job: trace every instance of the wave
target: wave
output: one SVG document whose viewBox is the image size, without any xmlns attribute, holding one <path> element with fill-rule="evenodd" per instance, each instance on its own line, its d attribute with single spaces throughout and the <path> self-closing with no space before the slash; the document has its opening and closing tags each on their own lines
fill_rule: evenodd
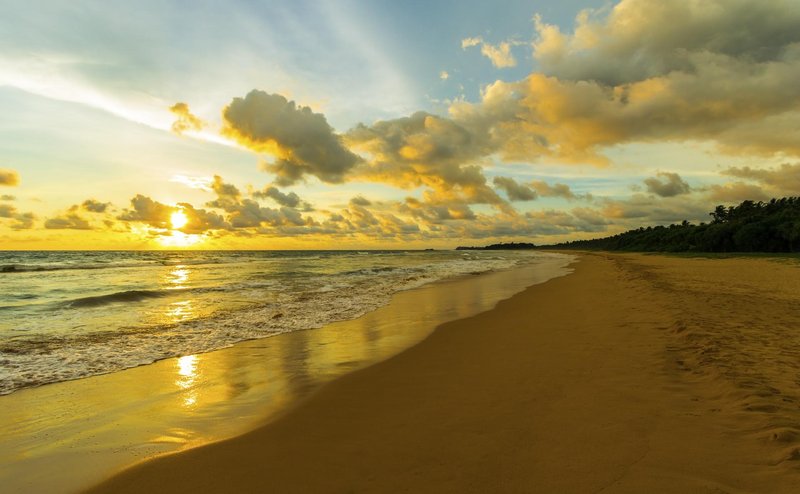
<svg viewBox="0 0 800 494">
<path fill-rule="evenodd" d="M 127 290 L 104 295 L 79 298 L 65 303 L 70 308 L 79 308 L 96 307 L 113 303 L 124 302 L 137 302 L 149 299 L 163 297 L 175 292 L 175 290 Z"/>
<path fill-rule="evenodd" d="M 113 264 L 108 263 L 104 264 L 68 265 L 34 265 L 16 264 L 0 266 L 0 274 L 35 272 L 43 272 L 69 270 L 91 270 L 102 269 L 125 268 L 130 268 L 154 266 L 159 266 L 163 264 L 159 263 L 141 263 L 133 264 L 129 263 L 123 264 Z"/>
<path fill-rule="evenodd" d="M 46 272 L 70 270 L 91 270 L 114 269 L 139 268 L 152 267 L 175 266 L 191 266 L 221 264 L 225 261 L 213 260 L 158 260 L 156 261 L 133 263 L 106 263 L 59 265 L 42 265 L 16 264 L 0 265 L 0 275 L 5 274 L 10 274 L 36 272 Z"/>
</svg>

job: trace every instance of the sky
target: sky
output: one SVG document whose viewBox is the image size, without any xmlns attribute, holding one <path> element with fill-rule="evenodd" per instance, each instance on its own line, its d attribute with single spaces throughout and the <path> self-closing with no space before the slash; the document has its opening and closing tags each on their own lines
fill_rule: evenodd
<svg viewBox="0 0 800 494">
<path fill-rule="evenodd" d="M 62 2 L 5 2 L 0 28 L 0 249 L 259 249 L 440 248 L 514 241 L 542 244 L 605 236 L 641 226 L 707 221 L 715 205 L 800 194 L 800 0 L 464 1 L 379 0 Z"/>
</svg>

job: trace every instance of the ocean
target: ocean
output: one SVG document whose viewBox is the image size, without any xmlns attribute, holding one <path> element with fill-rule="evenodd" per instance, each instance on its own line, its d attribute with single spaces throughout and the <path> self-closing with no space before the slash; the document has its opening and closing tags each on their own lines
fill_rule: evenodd
<svg viewBox="0 0 800 494">
<path fill-rule="evenodd" d="M 451 278 L 513 268 L 548 261 L 548 254 L 526 251 L 54 251 L 27 252 L 5 251 L 0 254 L 0 395 L 25 388 L 117 371 L 172 357 L 185 356 L 228 347 L 237 342 L 321 327 L 332 322 L 353 319 L 387 304 L 394 293 Z"/>
</svg>

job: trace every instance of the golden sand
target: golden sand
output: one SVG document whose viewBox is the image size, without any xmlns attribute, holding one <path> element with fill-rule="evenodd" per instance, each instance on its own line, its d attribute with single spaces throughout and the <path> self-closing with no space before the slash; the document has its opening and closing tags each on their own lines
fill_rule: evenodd
<svg viewBox="0 0 800 494">
<path fill-rule="evenodd" d="M 239 437 L 150 461 L 119 474 L 90 492 L 281 492 L 800 492 L 800 383 L 800 269 L 794 264 L 757 259 L 688 259 L 659 256 L 589 254 L 582 256 L 574 274 L 531 287 L 487 312 L 443 325 L 421 343 L 388 360 L 331 382 L 276 421 Z"/>
</svg>

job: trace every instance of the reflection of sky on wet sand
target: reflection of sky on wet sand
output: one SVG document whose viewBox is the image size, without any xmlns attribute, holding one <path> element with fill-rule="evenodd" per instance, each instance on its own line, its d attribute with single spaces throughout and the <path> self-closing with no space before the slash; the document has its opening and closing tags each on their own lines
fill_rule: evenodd
<svg viewBox="0 0 800 494">
<path fill-rule="evenodd" d="M 146 457 L 236 435 L 260 424 L 295 400 L 306 396 L 320 385 L 347 372 L 387 358 L 425 338 L 437 324 L 486 310 L 529 284 L 538 274 L 523 269 L 429 286 L 425 288 L 396 294 L 391 304 L 355 320 L 336 323 L 320 329 L 297 332 L 239 344 L 225 350 L 167 360 L 121 372 L 31 389 L 0 398 L 0 483 L 5 486 L 37 486 L 36 492 L 58 492 L 77 490 L 101 479 L 112 471 Z M 176 287 L 191 282 L 191 272 L 170 275 Z"/>
<path fill-rule="evenodd" d="M 176 360 L 176 365 L 178 369 L 179 378 L 174 383 L 184 391 L 183 405 L 186 407 L 193 407 L 197 402 L 197 392 L 194 388 L 196 378 L 198 355 L 182 356 Z"/>
</svg>

